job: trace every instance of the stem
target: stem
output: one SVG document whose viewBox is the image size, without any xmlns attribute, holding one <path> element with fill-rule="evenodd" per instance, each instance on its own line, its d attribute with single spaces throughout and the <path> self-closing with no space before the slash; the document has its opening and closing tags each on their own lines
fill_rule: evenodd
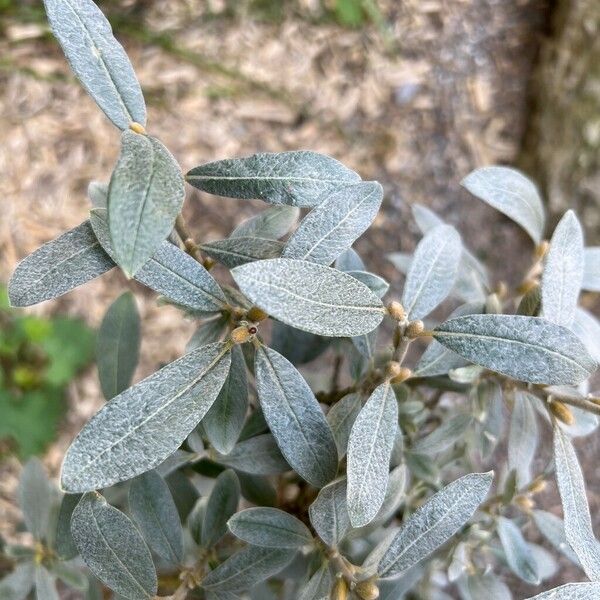
<svg viewBox="0 0 600 600">
<path fill-rule="evenodd" d="M 204 260 L 201 252 L 198 246 L 194 240 L 181 213 L 176 217 L 175 229 L 185 247 L 185 251 L 197 261 L 204 266 Z"/>
</svg>

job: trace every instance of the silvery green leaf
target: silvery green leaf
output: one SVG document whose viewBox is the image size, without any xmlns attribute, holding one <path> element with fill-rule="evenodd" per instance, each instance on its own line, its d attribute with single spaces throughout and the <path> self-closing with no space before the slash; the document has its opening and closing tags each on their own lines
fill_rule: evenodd
<svg viewBox="0 0 600 600">
<path fill-rule="evenodd" d="M 137 524 L 144 538 L 151 549 L 163 559 L 174 565 L 180 565 L 183 559 L 183 536 L 181 524 L 175 503 L 167 485 L 161 476 L 156 471 L 150 471 L 139 476 L 132 481 L 129 491 L 128 502 L 131 515 Z"/>
<path fill-rule="evenodd" d="M 374 358 L 376 350 L 378 333 L 377 329 L 361 336 L 352 337 L 351 340 L 354 346 L 364 359 L 370 360 Z"/>
<path fill-rule="evenodd" d="M 55 536 L 55 540 L 54 549 L 57 555 L 63 560 L 68 560 L 74 558 L 78 552 L 72 537 L 70 528 L 70 524 L 72 513 L 81 498 L 81 494 L 65 494 L 62 498 L 57 523 L 57 528 Z"/>
<path fill-rule="evenodd" d="M 386 280 L 372 273 L 365 271 L 346 271 L 347 273 L 363 283 L 381 299 L 387 292 L 390 286 Z"/>
<path fill-rule="evenodd" d="M 446 225 L 441 225 L 428 232 L 418 245 L 407 274 L 402 299 L 402 303 L 410 320 L 424 318 L 446 298 L 455 282 L 462 251 L 462 246 L 459 235 L 453 227 Z"/>
<path fill-rule="evenodd" d="M 222 340 L 225 334 L 228 330 L 228 317 L 221 315 L 216 318 L 204 321 L 199 325 L 193 335 L 188 342 L 186 346 L 186 352 L 194 350 L 204 345 Z"/>
<path fill-rule="evenodd" d="M 491 572 L 482 574 L 468 576 L 467 581 L 467 586 L 472 600 L 512 600 L 513 597 L 509 589 L 504 582 Z"/>
<path fill-rule="evenodd" d="M 378 182 L 362 182 L 345 187 L 341 187 L 329 195 L 303 219 L 298 227 L 288 240 L 283 251 L 282 257 L 309 261 L 329 266 L 341 253 L 350 248 L 356 239 L 365 232 L 376 216 L 383 198 L 383 189 Z"/>
<path fill-rule="evenodd" d="M 43 0 L 52 31 L 59 42 L 73 71 L 85 89 L 111 121 L 120 129 L 127 129 L 133 121 L 145 126 L 146 112 L 143 95 L 132 66 L 121 44 L 114 38 L 111 26 L 98 7 L 90 0 Z"/>
<path fill-rule="evenodd" d="M 569 210 L 560 221 L 555 230 L 551 239 L 550 248 L 546 256 L 542 279 L 542 302 L 543 314 L 546 319 L 569 328 L 572 325 L 583 278 L 584 264 L 584 245 L 582 228 L 574 212 Z"/>
<path fill-rule="evenodd" d="M 276 508 L 258 507 L 260 508 L 251 508 L 238 512 L 229 519 L 228 526 L 231 532 L 237 537 L 253 545 L 277 548 L 299 548 L 311 543 L 313 539 L 311 533 L 304 523 L 294 516 Z"/>
<path fill-rule="evenodd" d="M 458 441 L 465 433 L 472 423 L 472 416 L 469 414 L 457 414 L 442 422 L 440 425 L 424 437 L 418 440 L 412 447 L 412 452 L 430 455 L 445 451 Z"/>
<path fill-rule="evenodd" d="M 575 450 L 571 441 L 568 437 L 559 427 L 554 427 L 554 456 L 556 476 L 563 508 L 565 534 L 568 542 L 579 559 L 582 567 L 588 578 L 594 581 L 600 580 L 600 545 L 594 535 L 583 475 Z"/>
<path fill-rule="evenodd" d="M 57 590 L 54 577 L 48 572 L 44 566 L 40 565 L 35 568 L 35 582 L 36 600 L 60 600 Z"/>
<path fill-rule="evenodd" d="M 593 291 L 600 292 L 600 246 L 596 246 L 594 247 L 589 247 L 584 249 L 584 271 L 582 285 L 583 289 Z"/>
<path fill-rule="evenodd" d="M 571 329 L 579 338 L 583 343 L 594 360 L 600 361 L 600 321 L 593 315 L 585 309 L 578 307 L 575 313 L 575 318 L 573 323 Z"/>
<path fill-rule="evenodd" d="M 204 496 L 197 499 L 192 509 L 187 517 L 186 527 L 195 543 L 199 546 L 201 545 L 202 528 L 206 511 L 206 507 L 208 502 L 208 496 Z"/>
<path fill-rule="evenodd" d="M 337 471 L 338 460 L 337 451 L 333 435 L 325 417 L 311 389 L 297 370 L 289 361 L 272 349 L 263 346 L 256 351 L 255 364 L 255 373 L 257 393 L 264 416 L 283 455 L 296 472 L 315 487 L 322 487 L 334 478 Z"/>
<path fill-rule="evenodd" d="M 102 248 L 90 226 L 89 221 L 85 222 L 42 246 L 19 263 L 8 284 L 8 292 L 11 305 L 17 307 L 28 306 L 57 297 L 101 275 L 114 267 L 114 263 Z"/>
<path fill-rule="evenodd" d="M 248 386 L 246 374 L 246 368 L 242 351 L 239 346 L 233 346 L 232 351 L 230 372 L 217 398 L 202 421 L 206 434 L 212 445 L 217 451 L 223 454 L 228 454 L 234 447 L 244 424 L 248 403 Z"/>
<path fill-rule="evenodd" d="M 388 381 L 376 388 L 357 417 L 352 427 L 348 443 L 347 470 L 348 481 L 347 492 L 348 510 L 353 527 L 365 526 L 374 519 L 380 509 L 384 499 L 388 483 L 391 453 L 398 425 L 398 404 L 393 390 Z"/>
<path fill-rule="evenodd" d="M 270 480 L 266 477 L 249 475 L 243 472 L 236 472 L 240 483 L 241 493 L 244 498 L 253 504 L 259 506 L 267 506 L 274 507 L 277 503 L 277 492 Z"/>
<path fill-rule="evenodd" d="M 297 328 L 311 333 L 333 337 L 350 337 L 365 334 L 376 328 L 384 317 L 384 308 L 379 298 L 367 287 L 351 276 L 332 268 L 309 262 L 282 258 L 249 263 L 233 269 L 232 274 L 239 287 L 248 298 L 278 320 Z"/>
<path fill-rule="evenodd" d="M 245 598 L 233 592 L 223 591 L 216 591 L 212 592 L 208 592 L 206 595 L 206 600 L 245 600 Z"/>
<path fill-rule="evenodd" d="M 528 599 L 529 600 L 596 600 L 600 592 L 600 583 L 596 582 L 585 582 L 583 583 L 569 583 L 542 593 Z"/>
<path fill-rule="evenodd" d="M 84 572 L 77 566 L 71 563 L 60 561 L 53 561 L 48 567 L 49 571 L 57 578 L 61 580 L 64 584 L 73 589 L 85 592 L 89 586 L 89 581 Z"/>
<path fill-rule="evenodd" d="M 563 520 L 552 513 L 538 509 L 533 511 L 532 516 L 538 528 L 542 534 L 554 548 L 560 552 L 576 565 L 579 565 L 579 560 L 568 543 L 566 538 Z"/>
<path fill-rule="evenodd" d="M 254 237 L 266 239 L 278 239 L 286 235 L 289 231 L 296 223 L 300 214 L 299 208 L 285 205 L 272 206 L 262 211 L 256 215 L 244 221 L 237 226 L 230 235 L 230 238 L 241 237 Z"/>
<path fill-rule="evenodd" d="M 227 523 L 231 516 L 236 512 L 240 497 L 240 485 L 234 470 L 228 469 L 218 476 L 209 497 L 204 514 L 204 518 L 202 526 L 201 541 L 203 547 L 208 548 L 214 545 L 224 536 L 227 531 Z"/>
<path fill-rule="evenodd" d="M 552 554 L 542 546 L 530 543 L 528 545 L 536 565 L 540 580 L 544 581 L 553 577 L 558 572 L 558 563 Z"/>
<path fill-rule="evenodd" d="M 198 166 L 187 173 L 186 180 L 195 187 L 206 192 L 222 196 L 246 199 L 260 199 L 272 204 L 283 204 L 300 207 L 309 207 L 318 205 L 325 197 L 343 184 L 350 184 L 360 181 L 359 175 L 349 169 L 333 158 L 310 151 L 293 151 L 278 153 L 260 153 L 242 158 L 221 160 Z"/>
<path fill-rule="evenodd" d="M 175 451 L 206 413 L 216 398 L 229 371 L 231 356 L 228 343 L 215 343 L 198 349 L 173 362 L 119 395 L 101 409 L 87 424 L 72 443 L 64 459 L 62 470 L 62 488 L 69 492 L 82 492 L 110 486 L 117 482 L 126 480 L 156 467 Z"/>
<path fill-rule="evenodd" d="M 327 418 L 335 440 L 339 457 L 340 459 L 345 456 L 351 429 L 357 416 L 362 408 L 361 397 L 359 393 L 347 395 L 333 405 L 327 414 Z"/>
<path fill-rule="evenodd" d="M 254 237 L 235 237 L 206 243 L 199 246 L 202 251 L 215 260 L 221 263 L 230 269 L 254 261 L 281 257 L 284 245 L 281 241 Z"/>
<path fill-rule="evenodd" d="M 289 564 L 295 555 L 296 551 L 292 549 L 270 548 L 251 546 L 247 546 L 230 557 L 207 575 L 202 582 L 202 588 L 209 591 L 242 591 L 276 574 Z"/>
<path fill-rule="evenodd" d="M 228 455 L 216 455 L 215 460 L 220 463 L 231 467 L 246 473 L 256 475 L 269 475 L 282 473 L 292 469 L 283 456 L 274 438 L 271 434 L 263 434 L 248 439 L 238 443 Z"/>
<path fill-rule="evenodd" d="M 336 260 L 334 264 L 335 268 L 344 272 L 355 271 L 365 271 L 366 269 L 364 262 L 359 255 L 353 248 L 349 248 L 341 254 Z"/>
<path fill-rule="evenodd" d="M 140 342 L 140 319 L 134 297 L 131 292 L 125 292 L 111 304 L 103 319 L 97 335 L 96 348 L 97 367 L 101 386 L 104 397 L 109 400 L 129 387 L 138 362 Z"/>
<path fill-rule="evenodd" d="M 543 205 L 537 188 L 528 178 L 518 171 L 510 168 L 497 166 L 490 166 L 477 169 L 464 178 L 461 184 L 470 192 L 520 225 L 537 244 L 541 241 L 545 225 L 545 217 Z"/>
<path fill-rule="evenodd" d="M 460 367 L 450 370 L 448 374 L 449 379 L 457 383 L 464 384 L 472 384 L 476 382 L 480 379 L 484 369 L 477 365 L 469 365 Z"/>
<path fill-rule="evenodd" d="M 528 583 L 534 585 L 538 585 L 541 581 L 537 569 L 537 565 L 529 546 L 523 537 L 519 528 L 510 520 L 501 516 L 497 520 L 497 530 L 509 567 L 519 578 Z"/>
<path fill-rule="evenodd" d="M 445 375 L 450 371 L 470 364 L 459 355 L 446 348 L 436 340 L 432 340 L 423 354 L 416 367 L 414 373 L 414 377 L 432 377 L 441 375 Z"/>
<path fill-rule="evenodd" d="M 199 458 L 197 453 L 193 452 L 187 452 L 182 450 L 178 450 L 155 468 L 156 470 L 162 477 L 167 477 L 172 473 L 176 471 L 183 466 Z"/>
<path fill-rule="evenodd" d="M 136 280 L 157 292 L 169 298 L 172 302 L 198 312 L 217 312 L 227 307 L 227 301 L 222 290 L 206 269 L 190 256 L 169 242 L 165 240 L 154 255 L 141 269 L 135 276 Z M 114 259 L 115 255 L 108 229 L 106 210 L 96 209 L 90 213 L 90 222 L 97 237 L 105 251 Z"/>
<path fill-rule="evenodd" d="M 272 334 L 270 346 L 289 360 L 296 365 L 302 365 L 315 359 L 323 353 L 329 346 L 331 339 L 320 336 L 297 329 L 278 321 L 274 321 L 272 329 Z"/>
<path fill-rule="evenodd" d="M 172 155 L 159 140 L 150 136 L 138 134 L 128 130 L 123 132 L 121 139 L 121 153 L 111 177 L 108 199 L 108 220 L 115 261 L 129 277 L 135 275 L 148 260 L 152 257 L 171 232 L 176 218 L 181 209 L 185 193 L 183 178 L 179 167 Z"/>
<path fill-rule="evenodd" d="M 399 272 L 403 274 L 407 274 L 410 268 L 412 262 L 413 256 L 408 253 L 399 252 L 395 252 L 386 255 L 386 257 L 394 266 Z"/>
<path fill-rule="evenodd" d="M 433 211 L 427 207 L 420 204 L 416 203 L 411 205 L 411 210 L 416 223 L 422 234 L 426 234 L 430 230 L 440 225 L 445 224 L 443 220 Z"/>
<path fill-rule="evenodd" d="M 333 579 L 327 562 L 324 562 L 321 566 L 312 576 L 306 585 L 302 586 L 298 600 L 321 600 L 329 598 L 329 594 L 333 583 Z"/>
<path fill-rule="evenodd" d="M 517 379 L 533 383 L 558 384 L 574 384 L 583 381 L 598 367 L 577 337 L 565 328 L 540 318 L 512 315 L 488 315 L 469 315 L 449 320 L 435 328 L 433 332 L 434 338 L 448 348 L 474 363 Z"/>
<path fill-rule="evenodd" d="M 100 208 L 105 209 L 107 208 L 108 190 L 108 184 L 96 181 L 93 181 L 88 185 L 87 194 L 93 208 Z"/>
<path fill-rule="evenodd" d="M 101 495 L 92 492 L 84 495 L 73 512 L 71 526 L 73 537 L 83 560 L 93 574 L 115 592 L 130 600 L 139 600 L 143 598 L 153 598 L 157 590 L 157 577 L 150 553 L 143 539 L 129 518 L 117 509 L 109 505 Z"/>
<path fill-rule="evenodd" d="M 517 477 L 517 485 L 520 489 L 531 481 L 531 468 L 535 455 L 538 443 L 538 428 L 534 404 L 537 400 L 532 395 L 521 391 L 516 391 L 511 418 L 508 440 L 508 470 L 515 470 Z"/>
<path fill-rule="evenodd" d="M 21 473 L 18 489 L 18 500 L 27 529 L 38 542 L 43 540 L 47 537 L 52 502 L 54 495 L 44 467 L 38 458 L 32 456 L 25 465 Z"/>
<path fill-rule="evenodd" d="M 426 503 L 416 510 L 402 526 L 379 563 L 378 569 L 379 575 L 383 578 L 393 577 L 402 573 L 430 554 L 455 534 L 470 518 L 487 495 L 494 475 L 490 473 L 474 473 L 466 475 L 448 485 L 431 497 Z"/>
<path fill-rule="evenodd" d="M 344 478 L 335 481 L 322 488 L 317 497 L 309 508 L 309 513 L 311 524 L 321 539 L 330 547 L 336 547 L 351 529 L 350 519 L 347 508 L 347 482 Z"/>
<path fill-rule="evenodd" d="M 0 600 L 25 600 L 28 596 L 35 582 L 35 567 L 33 562 L 24 562 L 16 565 L 15 569 L 9 574 L 0 580 Z"/>
</svg>

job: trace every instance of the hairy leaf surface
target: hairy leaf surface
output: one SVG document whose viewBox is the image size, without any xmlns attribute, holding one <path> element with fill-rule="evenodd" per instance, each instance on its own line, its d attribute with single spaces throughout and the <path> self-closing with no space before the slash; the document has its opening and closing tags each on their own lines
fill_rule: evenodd
<svg viewBox="0 0 600 600">
<path fill-rule="evenodd" d="M 511 418 L 507 452 L 508 456 L 508 468 L 516 472 L 518 488 L 525 487 L 531 480 L 531 468 L 535 455 L 538 443 L 538 428 L 536 414 L 534 407 L 535 397 L 525 392 L 517 391 L 515 397 Z"/>
<path fill-rule="evenodd" d="M 589 247 L 584 249 L 584 271 L 582 285 L 585 290 L 600 292 L 600 246 L 593 247 Z"/>
<path fill-rule="evenodd" d="M 350 530 L 351 525 L 347 507 L 347 481 L 345 477 L 331 483 L 321 489 L 317 497 L 308 509 L 311 523 L 320 538 L 330 547 L 336 547 Z"/>
<path fill-rule="evenodd" d="M 200 249 L 206 254 L 215 260 L 221 263 L 230 269 L 254 261 L 280 257 L 285 246 L 281 241 L 254 237 L 242 237 L 240 236 L 206 243 L 200 245 Z"/>
<path fill-rule="evenodd" d="M 569 583 L 529 598 L 528 600 L 595 600 L 599 597 L 600 591 L 600 583 L 596 582 L 585 582 L 583 583 Z"/>
<path fill-rule="evenodd" d="M 538 585 L 541 581 L 535 559 L 530 547 L 525 540 L 521 532 L 514 522 L 504 517 L 500 516 L 497 521 L 497 531 L 510 569 L 520 578 L 524 581 L 533 585 Z"/>
<path fill-rule="evenodd" d="M 244 221 L 237 226 L 230 235 L 230 238 L 241 237 L 253 237 L 276 240 L 286 235 L 289 231 L 296 223 L 300 214 L 300 208 L 284 205 L 270 206 L 256 215 Z"/>
<path fill-rule="evenodd" d="M 240 483 L 234 471 L 230 469 L 220 474 L 217 479 L 208 499 L 204 513 L 201 536 L 202 547 L 209 548 L 215 544 L 224 536 L 227 531 L 227 523 L 229 519 L 235 512 L 239 503 L 240 495 Z"/>
<path fill-rule="evenodd" d="M 220 463 L 231 467 L 246 473 L 256 475 L 271 475 L 289 471 L 291 468 L 283 456 L 274 438 L 271 434 L 262 434 L 240 442 L 234 446 L 233 450 L 227 455 L 217 455 L 215 459 Z"/>
</svg>

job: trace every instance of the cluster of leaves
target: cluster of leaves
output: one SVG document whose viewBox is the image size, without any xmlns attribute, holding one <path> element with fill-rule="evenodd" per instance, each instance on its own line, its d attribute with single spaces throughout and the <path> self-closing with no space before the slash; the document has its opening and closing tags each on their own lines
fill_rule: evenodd
<svg viewBox="0 0 600 600">
<path fill-rule="evenodd" d="M 0 598 L 24 599 L 35 582 L 37 598 L 57 598 L 53 580 L 65 560 L 80 561 L 119 598 L 136 600 L 171 594 L 172 599 L 399 599 L 417 589 L 421 597 L 443 599 L 456 590 L 464 600 L 512 598 L 500 575 L 507 570 L 534 587 L 554 574 L 558 564 L 550 551 L 527 540 L 523 532 L 534 528 L 559 552 L 579 566 L 590 581 L 558 587 L 535 598 L 580 599 L 597 597 L 600 591 L 600 547 L 594 537 L 583 478 L 571 438 L 596 430 L 600 401 L 587 388 L 599 357 L 600 324 L 578 305 L 581 290 L 600 290 L 599 248 L 584 248 L 581 226 L 572 211 L 565 214 L 549 241 L 544 240 L 545 216 L 536 187 L 517 171 L 500 167 L 478 169 L 463 181 L 471 192 L 521 225 L 535 243 L 531 268 L 517 290 L 491 285 L 484 265 L 464 247 L 458 232 L 424 207 L 413 207 L 423 236 L 413 255 L 393 254 L 388 257 L 405 276 L 402 298 L 383 301 L 389 283 L 367 269 L 352 245 L 373 221 L 383 198 L 383 190 L 331 158 L 308 151 L 258 155 L 203 164 L 184 175 L 160 141 L 145 132 L 145 103 L 129 62 L 98 8 L 89 0 L 45 0 L 49 21 L 79 79 L 121 133 L 121 154 L 108 185 L 92 184 L 90 219 L 28 256 L 17 268 L 8 287 L 12 304 L 24 306 L 54 298 L 117 266 L 199 323 L 183 356 L 129 388 L 139 349 L 139 320 L 131 294 L 120 297 L 109 309 L 99 333 L 99 373 L 107 402 L 80 432 L 66 453 L 61 474 L 62 497 L 59 512 L 43 503 L 54 495 L 39 492 L 35 463 L 25 469 L 21 505 L 37 546 L 33 557 L 8 549 L 18 568 L 0 584 Z M 225 197 L 263 200 L 271 206 L 237 227 L 227 239 L 197 244 L 181 217 L 185 181 L 203 191 Z M 334 357 L 330 388 L 314 392 L 298 369 L 327 352 Z M 536 497 L 555 470 L 565 519 L 536 508 Z M 554 459 L 540 469 L 538 453 L 540 423 L 554 431 Z M 459 307 L 440 324 L 429 315 L 447 299 Z M 231 274 L 238 288 L 218 282 L 210 272 L 218 263 Z M 432 338 L 411 370 L 407 365 L 410 348 Z M 302 208 L 310 209 L 298 224 Z"/>
<path fill-rule="evenodd" d="M 54 439 L 58 423 L 65 410 L 65 388 L 73 379 L 77 373 L 92 361 L 94 334 L 82 321 L 59 317 L 49 319 L 23 314 L 10 308 L 5 288 L 0 287 L 0 415 L 0 439 L 5 445 L 5 451 L 17 452 L 23 458 L 43 451 L 49 442 Z"/>
</svg>

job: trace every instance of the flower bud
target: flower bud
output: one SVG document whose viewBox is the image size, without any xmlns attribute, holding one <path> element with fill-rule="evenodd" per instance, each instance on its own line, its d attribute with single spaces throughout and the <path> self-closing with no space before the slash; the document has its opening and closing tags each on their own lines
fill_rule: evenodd
<svg viewBox="0 0 600 600">
<path fill-rule="evenodd" d="M 572 425 L 574 422 L 574 417 L 572 411 L 563 403 L 555 400 L 551 400 L 549 404 L 550 410 L 555 417 L 559 420 L 567 425 Z"/>
<path fill-rule="evenodd" d="M 332 600 L 347 600 L 348 596 L 348 586 L 346 582 L 342 577 L 338 577 L 333 587 L 331 592 L 331 596 L 330 596 Z"/>
<path fill-rule="evenodd" d="M 544 240 L 538 244 L 535 249 L 535 257 L 538 261 L 545 257 L 549 249 L 550 243 L 546 240 Z"/>
<path fill-rule="evenodd" d="M 539 493 L 540 493 L 545 490 L 547 486 L 547 482 L 545 480 L 541 479 L 537 479 L 530 484 L 528 489 L 530 493 L 534 494 Z"/>
<path fill-rule="evenodd" d="M 514 500 L 515 505 L 528 514 L 535 507 L 535 503 L 530 497 L 522 495 L 518 495 Z"/>
<path fill-rule="evenodd" d="M 236 328 L 232 331 L 230 335 L 232 340 L 235 344 L 242 344 L 248 341 L 256 331 L 256 328 L 252 328 L 255 332 L 251 332 L 249 327 L 245 326 L 241 326 Z"/>
<path fill-rule="evenodd" d="M 391 379 L 391 383 L 395 384 L 404 382 L 412 376 L 412 370 L 406 367 L 402 367 L 397 375 L 395 376 Z"/>
<path fill-rule="evenodd" d="M 252 306 L 248 311 L 246 316 L 249 321 L 254 322 L 260 322 L 268 318 L 268 314 L 257 306 Z"/>
<path fill-rule="evenodd" d="M 146 135 L 146 130 L 142 124 L 136 122 L 132 122 L 129 126 L 129 129 L 138 134 Z"/>
<path fill-rule="evenodd" d="M 401 373 L 402 367 L 399 362 L 394 361 L 390 361 L 386 367 L 386 378 L 391 379 L 397 376 Z"/>
<path fill-rule="evenodd" d="M 397 301 L 393 301 L 389 303 L 387 308 L 389 315 L 394 319 L 398 321 L 402 321 L 406 319 L 406 313 L 403 306 Z"/>
<path fill-rule="evenodd" d="M 423 321 L 419 320 L 415 320 L 410 322 L 406 328 L 405 335 L 409 338 L 413 339 L 419 336 L 424 330 L 424 325 Z"/>
<path fill-rule="evenodd" d="M 354 590 L 359 597 L 363 600 L 377 600 L 380 594 L 379 589 L 375 583 L 370 580 L 362 581 L 357 584 Z"/>
</svg>

